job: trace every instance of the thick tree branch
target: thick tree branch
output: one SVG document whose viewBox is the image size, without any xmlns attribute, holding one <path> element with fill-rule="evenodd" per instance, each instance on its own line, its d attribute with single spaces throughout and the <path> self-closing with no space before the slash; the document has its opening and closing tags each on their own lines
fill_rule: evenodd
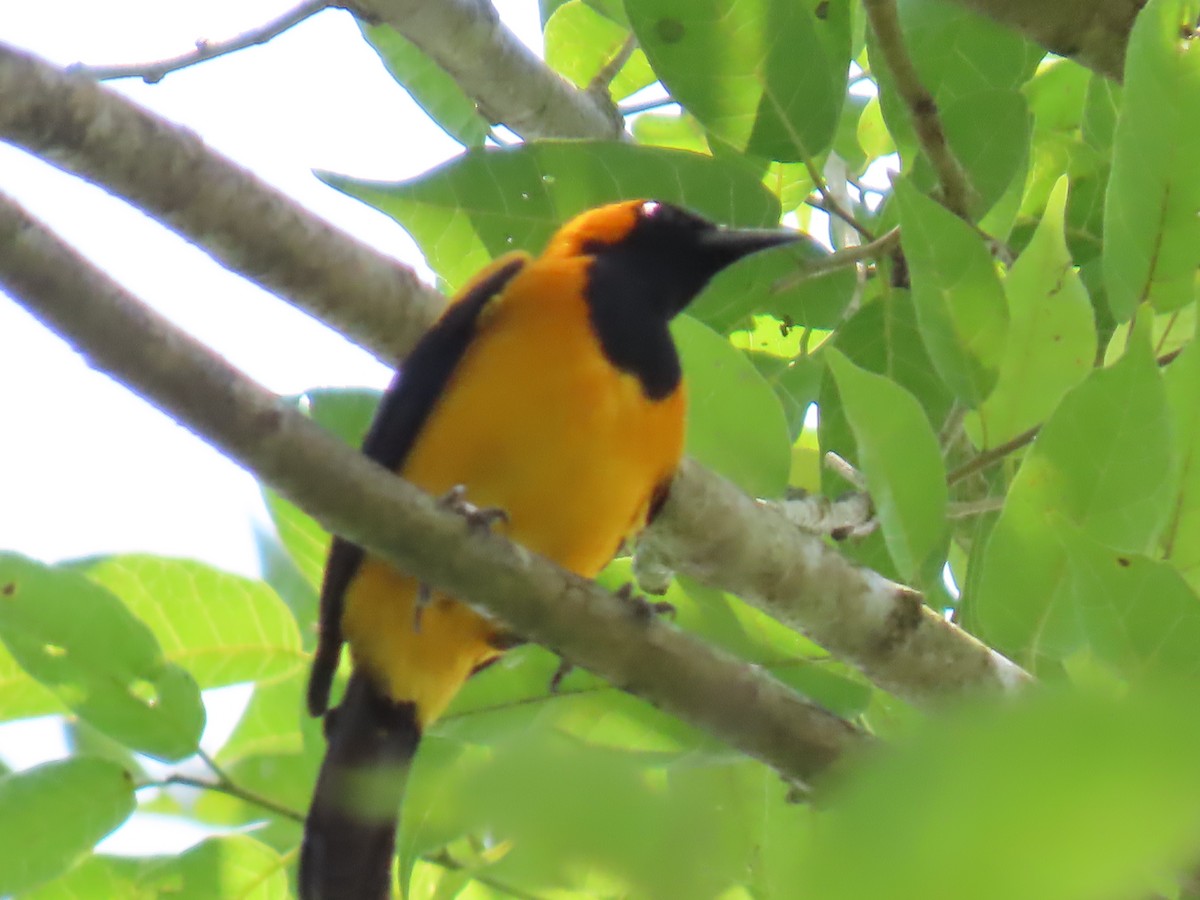
<svg viewBox="0 0 1200 900">
<path fill-rule="evenodd" d="M 891 74 L 897 90 L 909 112 L 921 149 L 937 174 L 941 187 L 942 201 L 950 211 L 969 222 L 974 193 L 965 172 L 950 148 L 943 128 L 934 98 L 924 86 L 905 45 L 895 0 L 863 0 L 864 7 L 876 38 L 876 45 Z"/>
<path fill-rule="evenodd" d="M 261 280 L 264 266 L 272 272 L 270 283 L 287 299 L 344 331 L 383 358 L 404 356 L 444 303 L 441 297 L 418 285 L 411 272 L 326 225 L 207 148 L 191 134 L 160 122 L 124 99 L 82 79 L 69 79 L 48 65 L 0 47 L 0 138 L 13 140 L 120 193 L 233 267 L 243 262 Z M 742 584 L 769 615 L 795 625 L 834 653 L 843 653 L 896 694 L 922 705 L 977 685 L 1007 689 L 1026 680 L 1022 672 L 915 602 L 912 594 L 852 566 L 817 538 L 806 537 L 720 479 L 691 462 L 673 491 L 668 514 L 654 527 L 668 564 L 740 593 Z M 138 161 L 112 165 L 105 156 L 119 153 L 124 129 L 140 130 Z M 54 122 L 67 115 L 54 110 L 59 101 L 79 104 L 67 119 L 73 127 L 37 128 L 38 120 Z M 923 655 L 911 668 L 897 657 L 906 646 Z M 204 208 L 195 214 L 177 203 L 176 197 Z M 230 207 L 213 206 L 208 196 L 220 193 Z M 768 539 L 757 551 L 746 552 L 758 534 Z M 900 622 L 916 636 L 888 625 Z M 104 119 L 93 126 L 85 112 Z"/>
<path fill-rule="evenodd" d="M 803 632 L 835 656 L 856 666 L 874 683 L 919 706 L 930 706 L 965 692 L 1018 689 L 1031 682 L 1029 676 L 1015 664 L 961 630 L 924 605 L 919 594 L 851 562 L 826 545 L 821 538 L 793 527 L 779 509 L 751 500 L 729 482 L 688 459 L 675 480 L 670 497 L 646 538 L 655 552 L 670 560 L 676 570 L 735 594 L 784 623 Z"/>
<path fill-rule="evenodd" d="M 501 123 L 527 140 L 543 137 L 621 139 L 625 135 L 623 118 L 608 98 L 598 91 L 581 91 L 547 66 L 504 25 L 489 0 L 351 0 L 344 5 L 368 21 L 386 23 L 407 38 L 448 73 L 491 123 Z"/>
<path fill-rule="evenodd" d="M 788 778 L 807 783 L 843 753 L 865 740 L 860 730 L 802 698 L 757 667 L 738 660 L 651 616 L 639 614 L 591 581 L 579 578 L 495 535 L 482 533 L 432 498 L 340 442 L 129 294 L 13 203 L 0 195 L 0 281 L 30 312 L 63 337 L 94 366 L 115 377 L 255 473 L 330 529 L 359 543 L 423 580 L 494 614 L 513 629 L 769 765 Z"/>
<path fill-rule="evenodd" d="M 140 78 L 147 83 L 157 83 L 168 74 L 214 58 L 253 46 L 263 44 L 331 5 L 325 0 L 306 0 L 303 3 L 261 26 L 224 41 L 197 40 L 194 50 L 179 56 L 150 63 L 106 66 L 72 66 L 69 71 L 79 72 L 98 81 L 134 77 Z"/>
<path fill-rule="evenodd" d="M 84 76 L 68 74 L 24 52 L 0 43 L 0 139 L 16 144 L 59 167 L 122 196 L 209 253 L 218 262 L 290 300 L 368 348 L 389 365 L 401 358 L 444 304 L 444 298 L 426 286 L 409 269 L 309 213 L 285 195 L 206 146 L 194 133 L 160 118 Z"/>
</svg>

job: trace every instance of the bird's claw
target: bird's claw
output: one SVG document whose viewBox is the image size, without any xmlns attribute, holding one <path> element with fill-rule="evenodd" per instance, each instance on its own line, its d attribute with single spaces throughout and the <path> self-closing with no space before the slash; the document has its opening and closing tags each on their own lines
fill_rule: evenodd
<svg viewBox="0 0 1200 900">
<path fill-rule="evenodd" d="M 647 621 L 656 616 L 669 616 L 673 619 L 678 609 L 672 604 L 665 601 L 650 601 L 636 592 L 632 583 L 628 582 L 616 590 L 615 595 L 640 619 Z"/>
<path fill-rule="evenodd" d="M 464 517 L 472 529 L 490 531 L 493 525 L 498 522 L 508 523 L 509 518 L 507 513 L 504 509 L 497 507 L 479 507 L 469 502 L 466 498 L 466 489 L 465 485 L 460 484 L 453 487 L 438 499 L 439 505 L 458 513 Z"/>
</svg>

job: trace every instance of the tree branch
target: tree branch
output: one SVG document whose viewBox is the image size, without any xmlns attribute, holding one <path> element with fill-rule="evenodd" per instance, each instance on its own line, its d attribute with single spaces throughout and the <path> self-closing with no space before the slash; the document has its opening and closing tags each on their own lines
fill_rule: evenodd
<svg viewBox="0 0 1200 900">
<path fill-rule="evenodd" d="M 81 64 L 67 68 L 71 72 L 77 72 L 98 81 L 137 77 L 150 84 L 158 83 L 168 74 L 217 57 L 266 42 L 326 8 L 330 5 L 326 0 L 308 0 L 273 20 L 226 41 L 216 42 L 201 39 L 196 41 L 194 50 L 179 56 L 150 63 L 107 66 L 87 66 Z"/>
<path fill-rule="evenodd" d="M 949 147 L 934 98 L 924 86 L 904 42 L 895 0 L 863 0 L 864 7 L 876 38 L 876 44 L 892 76 L 897 90 L 909 111 L 921 149 L 937 174 L 941 187 L 942 199 L 947 208 L 963 219 L 969 221 L 974 193 L 961 166 Z"/>
<path fill-rule="evenodd" d="M 516 631 L 769 765 L 790 779 L 806 783 L 866 737 L 860 730 L 802 698 L 756 666 L 742 662 L 653 617 L 639 615 L 593 582 L 573 575 L 495 535 L 481 533 L 436 500 L 340 442 L 126 292 L 13 203 L 0 195 L 0 281 L 30 312 L 63 337 L 94 366 L 110 374 L 248 468 L 335 533 L 342 534 L 424 581 L 493 614 Z"/>
<path fill-rule="evenodd" d="M 326 320 L 385 359 L 403 357 L 445 303 L 441 296 L 420 285 L 410 271 L 332 228 L 207 148 L 190 133 L 159 121 L 120 96 L 0 45 L 0 135 L 120 193 L 232 267 L 247 269 L 299 307 Z M 689 463 L 672 491 L 669 510 L 652 531 L 662 537 L 659 555 L 676 567 L 739 593 L 742 583 L 765 612 L 800 629 L 831 652 L 845 655 L 885 687 L 918 704 L 927 704 L 967 688 L 986 686 L 1006 690 L 1027 680 L 1023 672 L 929 610 L 921 612 L 912 595 L 872 573 L 858 570 L 818 539 L 804 535 L 695 463 Z M 897 657 L 910 640 L 887 623 L 904 623 L 920 636 L 911 645 L 926 657 L 911 668 Z M 758 553 L 746 554 L 742 538 L 714 542 L 713 535 L 737 532 L 768 537 Z M 120 156 L 126 131 L 136 131 L 136 152 L 127 158 Z M 71 127 L 38 127 L 62 119 Z M 212 202 L 214 192 L 227 206 Z M 103 120 L 92 124 L 89 113 Z"/>
<path fill-rule="evenodd" d="M 0 43 L 0 137 L 70 172 L 122 196 L 198 246 L 223 265 L 278 293 L 363 345 L 391 366 L 402 357 L 444 305 L 444 297 L 421 283 L 410 269 L 328 224 L 230 160 L 210 149 L 192 132 L 154 116 L 127 99 L 81 75 L 70 75 L 27 53 Z"/>
<path fill-rule="evenodd" d="M 403 35 L 452 77 L 464 93 L 475 101 L 482 115 L 493 123 L 501 123 L 527 140 L 546 137 L 606 139 L 624 139 L 624 120 L 612 102 L 598 92 L 581 91 L 545 64 L 504 25 L 489 0 L 350 0 L 344 5 L 368 21 L 385 23 Z"/>
</svg>

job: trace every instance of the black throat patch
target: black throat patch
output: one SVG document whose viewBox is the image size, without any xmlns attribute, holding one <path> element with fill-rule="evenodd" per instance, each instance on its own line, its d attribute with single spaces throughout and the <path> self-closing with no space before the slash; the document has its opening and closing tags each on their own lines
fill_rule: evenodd
<svg viewBox="0 0 1200 900">
<path fill-rule="evenodd" d="M 668 327 L 672 311 L 666 298 L 679 290 L 679 285 L 670 283 L 669 267 L 649 265 L 643 259 L 631 259 L 638 251 L 617 246 L 606 248 L 595 256 L 590 266 L 586 292 L 590 320 L 605 355 L 615 367 L 637 378 L 645 395 L 652 400 L 663 400 L 676 390 L 681 380 L 680 360 Z"/>
</svg>

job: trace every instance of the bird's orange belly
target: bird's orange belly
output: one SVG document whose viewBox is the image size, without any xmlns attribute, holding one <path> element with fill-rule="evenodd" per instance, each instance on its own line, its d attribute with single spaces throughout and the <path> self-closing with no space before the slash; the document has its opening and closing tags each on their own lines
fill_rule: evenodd
<svg viewBox="0 0 1200 900">
<path fill-rule="evenodd" d="M 655 489 L 669 478 L 681 456 L 684 434 L 684 397 L 681 391 L 659 402 L 647 402 L 635 378 L 615 374 L 594 348 L 563 345 L 562 334 L 547 320 L 545 342 L 536 341 L 537 329 L 527 322 L 512 330 L 512 345 L 503 327 L 466 357 L 426 423 L 400 474 L 436 496 L 462 484 L 467 500 L 477 506 L 504 509 L 508 522 L 496 526 L 513 540 L 579 574 L 592 578 L 613 556 L 623 539 L 643 526 Z M 355 658 L 395 700 L 415 702 L 422 725 L 437 718 L 475 667 L 496 655 L 492 642 L 497 626 L 452 599 L 437 595 L 415 625 L 416 582 L 381 562 L 368 558 L 347 594 L 342 626 Z"/>
</svg>

